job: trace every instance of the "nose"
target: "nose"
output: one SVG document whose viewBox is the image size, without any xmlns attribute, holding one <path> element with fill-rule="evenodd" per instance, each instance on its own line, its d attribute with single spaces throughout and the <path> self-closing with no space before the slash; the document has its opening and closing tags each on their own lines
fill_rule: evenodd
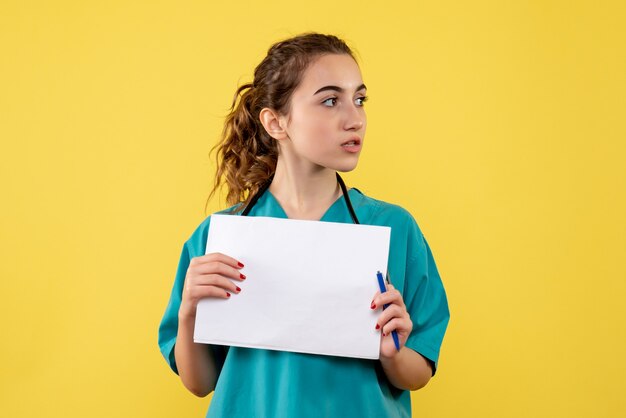
<svg viewBox="0 0 626 418">
<path fill-rule="evenodd" d="M 365 126 L 366 122 L 366 117 L 365 112 L 363 108 L 356 105 L 352 105 L 347 107 L 346 113 L 345 126 L 344 124 L 346 130 L 361 130 Z"/>
</svg>

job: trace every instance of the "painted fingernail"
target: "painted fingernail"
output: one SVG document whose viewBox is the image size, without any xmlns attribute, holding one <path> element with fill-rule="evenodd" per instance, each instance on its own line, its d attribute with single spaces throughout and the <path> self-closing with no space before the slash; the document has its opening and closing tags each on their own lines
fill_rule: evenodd
<svg viewBox="0 0 626 418">
<path fill-rule="evenodd" d="M 230 297 L 231 296 L 230 293 L 227 293 L 227 297 Z"/>
<path fill-rule="evenodd" d="M 240 273 L 240 279 L 244 280 L 245 278 L 246 280 L 246 276 L 245 275 Z"/>
<path fill-rule="evenodd" d="M 376 330 L 380 329 L 380 325 L 378 324 L 376 324 Z"/>
<path fill-rule="evenodd" d="M 237 286 L 236 287 L 236 291 L 239 292 L 242 290 Z"/>
<path fill-rule="evenodd" d="M 387 334 L 383 332 L 383 334 L 382 332 L 383 337 L 387 336 Z"/>
<path fill-rule="evenodd" d="M 245 267 L 243 266 L 245 265 L 240 262 L 238 262 L 238 267 L 241 267 L 239 268 L 243 267 Z"/>
<path fill-rule="evenodd" d="M 376 309 L 376 304 L 375 306 L 374 302 L 372 302 L 371 307 L 371 309 Z"/>
</svg>

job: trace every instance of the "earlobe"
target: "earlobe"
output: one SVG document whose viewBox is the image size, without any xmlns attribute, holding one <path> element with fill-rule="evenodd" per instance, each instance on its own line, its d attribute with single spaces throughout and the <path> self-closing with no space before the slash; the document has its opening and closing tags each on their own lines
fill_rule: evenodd
<svg viewBox="0 0 626 418">
<path fill-rule="evenodd" d="M 280 121 L 280 117 L 273 109 L 265 108 L 260 111 L 259 118 L 261 123 L 268 134 L 273 138 L 277 140 L 282 140 L 287 138 L 287 133 L 282 127 Z"/>
</svg>

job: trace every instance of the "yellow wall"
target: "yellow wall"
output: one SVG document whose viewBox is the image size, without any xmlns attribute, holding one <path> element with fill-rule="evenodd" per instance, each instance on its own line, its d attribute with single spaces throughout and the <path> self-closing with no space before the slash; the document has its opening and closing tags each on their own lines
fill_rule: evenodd
<svg viewBox="0 0 626 418">
<path fill-rule="evenodd" d="M 33 2 L 4 0 L 0 6 L 0 171 L 1 331 L 0 417 L 143 417 L 204 416 L 209 399 L 195 399 L 168 369 L 157 348 L 157 327 L 169 294 L 182 243 L 202 219 L 213 168 L 207 157 L 238 82 L 246 82 L 272 42 L 308 30 L 339 34 L 358 49 L 369 94 L 366 145 L 359 168 L 346 179 L 372 196 L 404 205 L 414 214 L 430 243 L 448 292 L 453 317 L 442 350 L 440 371 L 426 389 L 413 394 L 415 417 L 625 417 L 626 337 L 626 240 L 625 153 L 626 127 L 626 11 L 623 1 L 568 1 L 376 2 L 321 0 L 299 7 L 295 1 L 253 2 L 80 1 Z M 225 206 L 213 201 L 211 211 Z"/>
</svg>

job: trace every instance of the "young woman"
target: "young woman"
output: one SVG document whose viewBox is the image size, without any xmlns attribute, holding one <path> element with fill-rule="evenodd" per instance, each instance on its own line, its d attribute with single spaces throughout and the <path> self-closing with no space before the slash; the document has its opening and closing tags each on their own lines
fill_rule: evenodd
<svg viewBox="0 0 626 418">
<path fill-rule="evenodd" d="M 204 254 L 210 218 L 201 223 L 183 247 L 171 297 L 159 329 L 159 346 L 170 367 L 179 375 L 185 387 L 198 396 L 205 396 L 215 390 L 207 417 L 411 417 L 410 391 L 423 387 L 435 373 L 440 349 L 449 318 L 446 295 L 429 246 L 412 216 L 400 207 L 368 197 L 355 188 L 347 189 L 337 172 L 349 172 L 356 167 L 366 131 L 366 87 L 350 48 L 336 36 L 308 33 L 274 44 L 255 71 L 253 82 L 242 86 L 237 90 L 218 148 L 219 161 L 213 193 L 225 182 L 228 188 L 227 199 L 233 206 L 222 212 L 242 216 L 261 216 L 390 226 L 392 231 L 389 260 L 390 283 L 386 292 L 373 294 L 371 305 L 363 308 L 380 311 L 376 327 L 381 332 L 380 357 L 378 361 L 257 349 L 199 344 L 192 342 L 197 302 L 203 298 L 229 298 L 234 293 L 245 292 L 246 276 L 240 272 L 245 262 L 220 253 Z M 397 331 L 401 349 L 396 350 L 391 331 Z M 328 324 L 330 334 L 334 324 Z"/>
</svg>

